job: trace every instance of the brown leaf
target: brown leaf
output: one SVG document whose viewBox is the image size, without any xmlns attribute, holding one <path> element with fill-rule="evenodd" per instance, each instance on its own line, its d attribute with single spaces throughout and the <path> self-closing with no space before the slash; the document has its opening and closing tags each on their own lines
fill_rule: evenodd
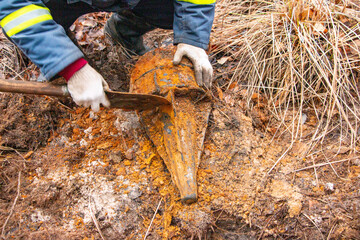
<svg viewBox="0 0 360 240">
<path fill-rule="evenodd" d="M 328 31 L 323 24 L 324 23 L 316 22 L 314 26 L 313 27 L 313 31 L 314 29 L 313 34 L 315 35 L 319 35 L 321 33 L 326 33 Z"/>
<path fill-rule="evenodd" d="M 360 39 L 356 39 L 358 40 L 354 40 L 352 43 L 350 48 L 350 52 L 354 55 L 360 55 Z"/>
<path fill-rule="evenodd" d="M 79 41 L 81 41 L 83 38 L 84 34 L 82 30 L 81 31 L 77 31 L 75 35 L 75 38 Z"/>
<path fill-rule="evenodd" d="M 229 105 L 230 106 L 234 106 L 235 105 L 235 101 L 234 98 L 230 97 L 232 96 L 228 94 L 229 95 L 227 95 L 224 97 L 225 103 Z"/>
<path fill-rule="evenodd" d="M 252 102 L 253 101 L 257 101 L 259 98 L 259 94 L 257 93 L 253 93 L 251 97 Z"/>
<path fill-rule="evenodd" d="M 97 24 L 97 22 L 95 20 L 91 19 L 86 19 L 82 21 L 81 20 L 81 24 L 84 26 L 88 27 L 92 27 L 92 28 L 96 26 Z"/>
<path fill-rule="evenodd" d="M 101 150 L 107 149 L 113 146 L 114 145 L 110 142 L 105 142 L 97 146 L 97 149 L 103 149 Z"/>
<path fill-rule="evenodd" d="M 223 57 L 216 61 L 220 64 L 221 65 L 222 65 L 228 61 L 230 57 L 228 55 L 227 57 Z"/>
<path fill-rule="evenodd" d="M 27 159 L 28 158 L 35 152 L 32 151 L 30 151 L 24 155 L 23 158 Z"/>
<path fill-rule="evenodd" d="M 218 87 L 217 86 L 217 90 L 219 97 L 220 100 L 224 100 L 224 98 L 222 90 Z"/>
<path fill-rule="evenodd" d="M 228 88 L 230 90 L 231 90 L 238 86 L 239 85 L 235 82 L 232 82 Z"/>
</svg>

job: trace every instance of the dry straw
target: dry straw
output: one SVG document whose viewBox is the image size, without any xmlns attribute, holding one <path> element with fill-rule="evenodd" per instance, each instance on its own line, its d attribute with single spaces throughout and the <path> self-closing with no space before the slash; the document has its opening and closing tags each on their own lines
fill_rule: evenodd
<svg viewBox="0 0 360 240">
<path fill-rule="evenodd" d="M 293 141 L 301 139 L 302 135 L 301 126 L 304 121 L 305 113 L 315 115 L 317 119 L 317 127 L 312 136 L 312 146 L 322 142 L 329 134 L 341 136 L 339 142 L 347 139 L 354 149 L 359 140 L 360 100 L 359 90 L 360 50 L 360 13 L 358 5 L 354 2 L 310 0 L 286 1 L 224 0 L 217 3 L 217 14 L 214 25 L 213 42 L 216 47 L 215 54 L 229 56 L 237 63 L 237 67 L 232 70 L 232 78 L 228 83 L 228 87 L 234 82 L 247 87 L 248 107 L 251 107 L 251 97 L 253 93 L 263 93 L 268 100 L 270 110 L 281 124 L 282 128 L 291 133 Z"/>
<path fill-rule="evenodd" d="M 24 80 L 23 76 L 24 66 L 22 54 L 3 34 L 0 28 L 0 78 L 15 78 Z"/>
</svg>

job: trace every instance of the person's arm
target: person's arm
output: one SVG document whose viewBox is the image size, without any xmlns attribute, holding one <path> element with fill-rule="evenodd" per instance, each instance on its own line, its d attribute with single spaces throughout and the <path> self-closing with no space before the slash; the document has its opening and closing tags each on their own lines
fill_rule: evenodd
<svg viewBox="0 0 360 240">
<path fill-rule="evenodd" d="M 209 43 L 211 28 L 213 23 L 215 8 L 215 0 L 176 0 L 174 3 L 175 12 L 173 30 L 174 28 L 174 44 L 177 44 L 177 50 L 174 56 L 174 64 L 179 64 L 183 56 L 187 56 L 192 62 L 194 66 L 196 80 L 199 86 L 207 87 L 208 89 L 211 85 L 213 76 L 213 70 L 208 58 L 208 54 L 204 51 L 207 50 Z"/>
<path fill-rule="evenodd" d="M 24 0 L 8 0 L 0 2 L 0 24 L 4 32 L 29 58 L 33 62 L 38 66 L 47 80 L 51 79 L 59 72 L 69 65 L 83 56 L 83 54 L 67 36 L 64 29 L 53 20 L 49 9 L 39 0 L 28 1 Z"/>
<path fill-rule="evenodd" d="M 64 29 L 53 20 L 49 9 L 39 0 L 32 0 L 31 2 L 26 0 L 9 0 L 0 2 L 0 25 L 3 31 L 12 41 L 16 45 L 28 56 L 30 60 L 38 66 L 47 80 L 50 80 L 60 72 L 67 73 L 67 68 L 75 63 L 84 56 L 83 54 L 67 36 Z M 68 85 L 70 93 L 76 103 L 80 105 L 88 106 L 92 106 L 94 110 L 98 110 L 100 102 L 107 107 L 109 104 L 103 91 L 103 77 L 87 64 L 83 64 L 77 71 L 72 72 L 71 77 L 68 73 Z"/>
<path fill-rule="evenodd" d="M 212 27 L 215 11 L 215 0 L 175 0 L 174 3 L 174 8 L 175 12 L 173 28 L 174 30 L 174 44 L 183 43 L 188 44 L 207 50 L 209 42 L 211 29 Z"/>
</svg>

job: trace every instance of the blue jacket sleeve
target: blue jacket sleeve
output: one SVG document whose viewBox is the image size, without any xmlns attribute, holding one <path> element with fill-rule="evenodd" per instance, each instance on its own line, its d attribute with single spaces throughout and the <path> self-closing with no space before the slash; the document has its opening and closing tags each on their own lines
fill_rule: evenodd
<svg viewBox="0 0 360 240">
<path fill-rule="evenodd" d="M 177 0 L 173 2 L 175 3 L 174 8 L 175 12 L 173 29 L 174 31 L 174 43 L 184 43 L 188 44 L 202 48 L 206 50 L 208 47 L 210 36 L 210 34 L 213 22 L 215 10 L 215 0 Z"/>
<path fill-rule="evenodd" d="M 4 32 L 29 58 L 33 62 L 39 67 L 45 78 L 49 80 L 70 64 L 83 56 L 82 52 L 75 45 L 67 36 L 65 30 L 53 20 L 49 11 L 40 0 L 8 0 L 0 2 L 0 24 Z"/>
</svg>

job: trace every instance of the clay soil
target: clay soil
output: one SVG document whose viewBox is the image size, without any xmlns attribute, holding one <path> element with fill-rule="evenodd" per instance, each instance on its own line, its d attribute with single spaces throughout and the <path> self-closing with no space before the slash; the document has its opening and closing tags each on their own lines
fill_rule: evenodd
<svg viewBox="0 0 360 240">
<path fill-rule="evenodd" d="M 266 99 L 260 95 L 254 95 L 251 110 L 245 107 L 246 90 L 235 84 L 229 89 L 220 88 L 226 79 L 222 73 L 222 67 L 213 57 L 215 72 L 212 109 L 197 177 L 199 202 L 189 205 L 184 205 L 166 167 L 146 133 L 135 112 L 116 109 L 103 109 L 97 113 L 75 106 L 70 100 L 28 95 L 0 93 L 0 229 L 3 239 L 145 239 L 283 239 L 360 239 L 360 160 L 347 139 L 343 139 L 340 147 L 337 141 L 341 135 L 336 131 L 310 154 L 303 154 L 317 124 L 314 114 L 309 111 L 302 127 L 304 138 L 292 143 L 291 135 L 275 129 L 279 124 L 265 107 Z M 93 14 L 79 20 L 73 30 L 80 45 L 94 65 L 108 81 L 113 89 L 125 91 L 129 90 L 129 75 L 136 58 L 127 59 L 120 49 L 103 36 L 102 30 L 107 14 Z M 146 37 L 150 46 L 158 46 L 169 38 L 169 32 L 158 31 Z M 36 68 L 25 60 L 20 75 L 27 80 L 31 79 Z M 1 73 L 2 77 L 19 79 L 9 61 L 7 72 Z M 2 35 L 0 44 L 8 44 Z M 2 52 L 2 60 L 10 58 Z M 79 29 L 83 31 L 82 35 L 76 33 Z"/>
</svg>

